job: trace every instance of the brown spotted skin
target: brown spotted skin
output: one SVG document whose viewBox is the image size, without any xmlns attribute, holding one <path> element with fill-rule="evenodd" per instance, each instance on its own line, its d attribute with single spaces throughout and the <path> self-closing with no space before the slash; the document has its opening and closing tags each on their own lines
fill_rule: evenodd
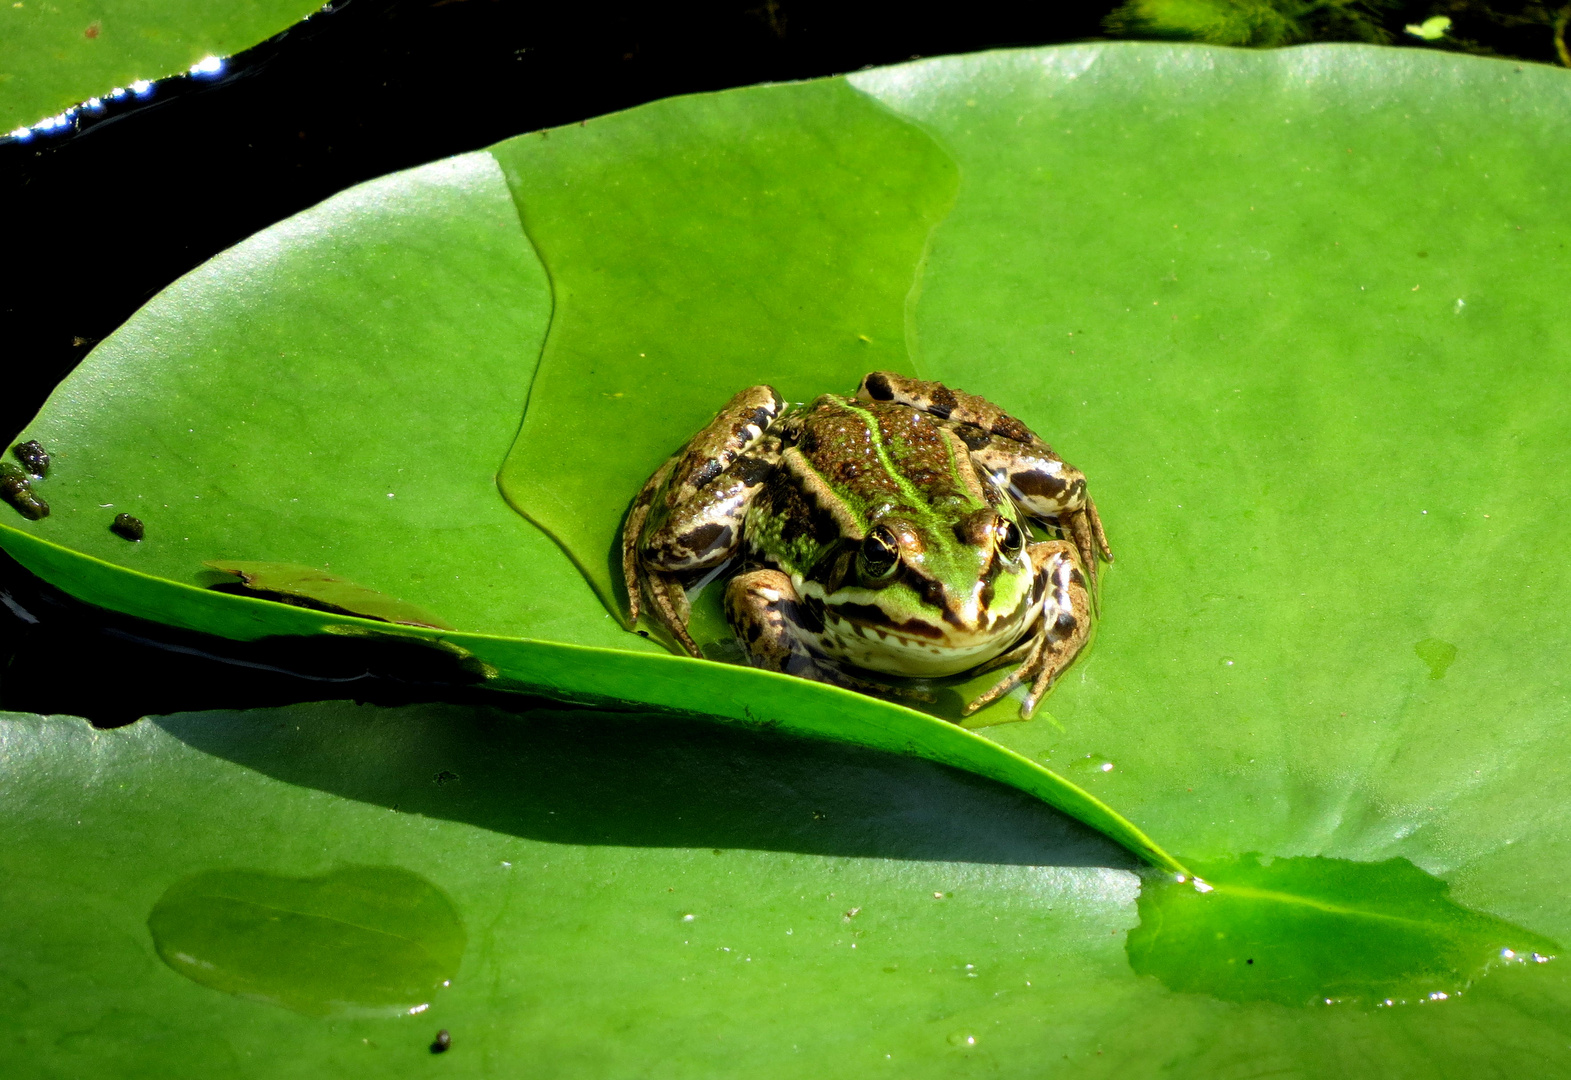
<svg viewBox="0 0 1571 1080">
<path fill-rule="evenodd" d="M 966 445 L 978 467 L 996 480 L 1030 516 L 1071 536 L 1086 568 L 1094 583 L 1098 557 L 1111 562 L 1113 557 L 1093 500 L 1087 495 L 1085 475 L 1068 464 L 1024 424 L 982 397 L 949 388 L 940 383 L 915 379 L 889 372 L 872 372 L 864 377 L 857 393 L 858 401 L 898 403 L 948 422 Z"/>
<path fill-rule="evenodd" d="M 726 616 L 756 666 L 862 690 L 913 695 L 887 676 L 936 677 L 1011 665 L 1010 674 L 966 708 L 971 712 L 1025 683 L 1025 716 L 1089 639 L 1096 559 L 1111 557 L 1083 477 L 1022 423 L 984 399 L 934 383 L 876 371 L 865 376 L 855 398 L 830 395 L 788 410 L 769 386 L 752 387 L 735 396 L 699 434 L 654 473 L 631 507 L 624 527 L 623 563 L 633 623 L 644 606 L 687 652 L 701 655 L 688 632 L 685 584 L 740 556 L 746 564 L 726 585 Z M 1060 530 L 1068 539 L 1026 544 L 1027 516 Z"/>
</svg>

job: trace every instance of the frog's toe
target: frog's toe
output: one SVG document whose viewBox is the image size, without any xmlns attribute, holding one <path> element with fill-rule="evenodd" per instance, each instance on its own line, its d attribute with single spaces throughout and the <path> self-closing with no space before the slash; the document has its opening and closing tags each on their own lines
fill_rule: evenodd
<svg viewBox="0 0 1571 1080">
<path fill-rule="evenodd" d="M 702 658 L 702 652 L 689 633 L 687 626 L 690 615 L 690 605 L 684 588 L 678 578 L 644 566 L 641 576 L 643 590 L 658 621 L 687 653 L 695 658 Z"/>
</svg>

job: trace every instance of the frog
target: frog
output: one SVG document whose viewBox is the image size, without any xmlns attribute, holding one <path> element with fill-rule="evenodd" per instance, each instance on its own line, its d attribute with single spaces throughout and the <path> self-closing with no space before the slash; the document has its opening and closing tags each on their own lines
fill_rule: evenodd
<svg viewBox="0 0 1571 1080">
<path fill-rule="evenodd" d="M 1098 565 L 1114 558 L 1085 477 L 1025 424 L 982 396 L 894 372 L 866 373 L 853 396 L 825 394 L 808 403 L 790 404 L 769 384 L 744 388 L 647 479 L 624 519 L 621 554 L 631 628 L 645 612 L 686 654 L 703 657 L 688 628 L 692 608 L 686 587 L 724 576 L 724 613 L 750 665 L 871 693 L 911 694 L 912 682 L 1009 669 L 991 687 L 963 705 L 967 716 L 1024 685 L 1019 715 L 1028 720 L 1061 673 L 1082 653 L 1094 626 Z"/>
</svg>

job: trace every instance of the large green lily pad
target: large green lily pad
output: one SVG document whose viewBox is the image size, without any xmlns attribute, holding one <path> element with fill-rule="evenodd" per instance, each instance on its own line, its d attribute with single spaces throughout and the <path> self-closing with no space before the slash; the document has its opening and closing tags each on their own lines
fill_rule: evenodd
<svg viewBox="0 0 1571 1080">
<path fill-rule="evenodd" d="M 13 927 L 0 943 L 0 1062 L 7 1076 L 533 1075 L 718 1077 L 1017 1076 L 1507 1076 L 1566 1067 L 1564 962 L 1506 966 L 1456 998 L 1407 1007 L 1293 1006 L 1170 989 L 1125 955 L 1150 940 L 1146 890 L 1134 861 L 1094 833 L 1010 790 L 913 759 L 639 714 L 511 714 L 438 705 L 389 710 L 341 703 L 160 717 L 108 732 L 67 717 L 0 719 L 7 775 L 0 891 Z M 1512 878 L 1553 890 L 1560 868 L 1523 860 Z M 442 1028 L 452 1047 L 440 1060 L 427 1049 Z"/>
<path fill-rule="evenodd" d="M 1558 682 L 1571 586 L 1552 545 L 1567 529 L 1557 492 L 1567 453 L 1562 302 L 1571 218 L 1553 183 L 1566 167 L 1571 81 L 1559 70 L 1430 53 L 1329 46 L 1265 53 L 1127 43 L 987 54 L 649 107 L 375 182 L 261 234 L 174 285 L 91 355 L 26 431 L 56 453 L 49 519 L 0 526 L 0 544 L 45 578 L 96 604 L 234 638 L 317 633 L 395 634 L 463 650 L 499 680 L 564 696 L 626 699 L 932 758 L 1016 785 L 1078 816 L 1159 865 L 1254 866 L 1247 858 L 1405 861 L 1450 887 L 1435 899 L 1476 913 L 1482 941 L 1503 921 L 1547 942 L 1571 942 L 1571 911 L 1556 887 L 1566 868 L 1565 695 Z M 676 656 L 626 632 L 578 568 L 600 576 L 635 483 L 743 382 L 775 378 L 796 394 L 848 389 L 862 366 L 859 346 L 891 365 L 988 393 L 1034 426 L 1090 476 L 1120 561 L 1106 576 L 1098 641 L 1030 722 L 969 733 L 912 710 L 797 680 Z M 1563 1054 L 1561 961 L 1495 971 L 1457 999 L 1384 1011 L 1294 1011 L 1255 997 L 1182 993 L 1131 1013 L 1100 987 L 1075 1000 L 1079 1021 L 1143 1064 L 1213 1072 L 1245 1067 L 1321 1076 L 1359 1060 L 1384 1073 L 1513 1070 L 1504 1054 Z M 204 561 L 259 561 L 311 567 L 429 612 L 458 631 L 419 630 L 211 591 Z M 903 361 L 883 328 L 853 347 L 843 315 L 800 315 L 805 266 L 823 252 L 824 297 L 865 288 L 870 326 L 889 327 L 900 300 Z M 757 296 L 743 335 L 724 339 L 695 284 Z M 839 248 L 790 243 L 815 231 L 868 238 L 870 262 L 853 267 Z M 676 383 L 651 383 L 640 334 L 675 352 Z M 1021 1043 L 987 1067 L 1040 1071 L 1044 1047 Z M 108 532 L 109 516 L 127 507 L 148 523 L 135 547 Z M 649 145 L 661 139 L 713 155 L 663 166 Z M 837 217 L 846 207 L 877 209 L 881 186 L 894 227 Z M 753 176 L 772 194 L 755 213 L 735 202 Z M 871 161 L 835 139 L 848 129 L 883 150 Z M 834 987 L 850 997 L 877 992 L 848 977 Z M 639 200 L 665 182 L 684 196 Z M 298 879 L 320 869 L 254 867 Z M 630 409 L 625 384 L 654 403 Z M 758 339 L 757 363 L 734 343 Z"/>
</svg>

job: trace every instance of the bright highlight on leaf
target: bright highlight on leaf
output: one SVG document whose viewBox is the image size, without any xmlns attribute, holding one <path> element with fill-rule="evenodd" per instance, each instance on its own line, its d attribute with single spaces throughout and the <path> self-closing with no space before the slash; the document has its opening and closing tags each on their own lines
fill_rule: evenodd
<svg viewBox="0 0 1571 1080">
<path fill-rule="evenodd" d="M 218 74 L 224 66 L 220 57 L 235 55 L 306 18 L 321 7 L 320 0 L 254 0 L 217 4 L 193 0 L 66 0 L 14 3 L 0 3 L 0 130 L 20 138 L 58 126 L 38 124 L 42 117 L 62 117 L 62 127 L 85 101 L 92 112 L 104 97 L 122 96 L 127 85 L 138 97 L 149 91 L 152 81 L 183 72 L 203 79 Z"/>
</svg>

